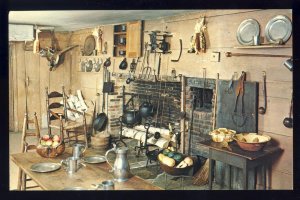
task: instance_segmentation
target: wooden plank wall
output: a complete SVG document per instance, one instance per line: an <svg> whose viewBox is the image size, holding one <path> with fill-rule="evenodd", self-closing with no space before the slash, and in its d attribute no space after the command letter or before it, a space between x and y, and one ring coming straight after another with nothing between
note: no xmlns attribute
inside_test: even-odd
<svg viewBox="0 0 300 200"><path fill-rule="evenodd" d="M72 61L70 53L66 53L66 58L64 63L57 68L57 70L50 72L47 60L41 57L37 54L33 54L32 51L24 51L24 42L11 42L10 48L12 55L10 61L10 88L13 89L9 91L14 95L10 95L10 105L13 105L10 112L10 125L13 124L9 130L17 132L22 130L22 126L24 115L26 111L26 97L25 82L28 77L27 110L28 113L31 118L36 111L41 128L45 128L47 124L46 119L46 108L45 87L48 86L50 91L55 90L61 91L61 86L64 84L68 92L70 87L71 61ZM69 33L56 33L55 36L60 42L60 49L64 48L69 45L67 43L69 40ZM42 49L51 45L51 39L48 33L40 33L40 45Z"/></svg>
<svg viewBox="0 0 300 200"><path fill-rule="evenodd" d="M177 73L189 77L202 77L202 68L206 68L207 78L216 78L217 73L221 74L219 79L229 80L235 71L240 75L242 71L246 71L248 81L259 81L259 106L263 106L262 85L262 71L266 71L267 77L267 96L268 106L266 114L258 116L258 122L259 132L268 134L284 149L284 153L274 162L270 175L270 189L293 189L293 129L289 129L283 126L282 121L288 114L292 88L292 73L285 68L283 64L286 58L252 57L225 57L225 52L276 54L292 55L292 36L286 44L287 48L259 49L235 49L239 44L236 38L236 32L239 25L243 20L250 18L256 19L260 23L261 34L264 38L264 27L271 18L279 14L285 15L292 19L292 10L271 9L273 10L209 10L202 12L144 21L144 30L154 30L169 31L173 33L173 37L168 39L171 43L171 54L162 55L161 66L161 75L171 74L172 67L176 69ZM37 58L30 56L34 63L38 65L40 78L39 83L40 98L32 99L33 103L41 100L39 104L40 116L45 114L44 101L44 88L47 84L52 89L60 89L63 83L73 94L77 89L81 89L85 98L96 100L96 93L102 90L102 69L98 72L80 72L79 62L81 58L80 51L87 36L92 34L93 28L67 33L56 34L56 38L61 49L70 44L79 44L80 48L75 48L67 53L64 64L54 72L49 72L44 58ZM17 73L12 75L17 78L14 93L15 102L14 112L17 117L15 124L20 128L24 112L24 90L25 70L24 63L28 61L28 53L24 53L21 43L16 43L14 49L16 57L13 61L12 67ZM207 29L206 35L207 43L207 51L198 55L186 53L190 46L190 39L193 34L194 27L199 17L206 15ZM117 58L112 57L113 41L113 25L103 25L103 41L108 43L108 54L98 56L104 59L108 57L112 58L111 72L124 73L118 66L122 60L121 56ZM216 51L221 53L220 62L210 62L211 53ZM183 40L183 51L179 62L171 62L170 59L177 59L179 54L179 39ZM154 55L150 54L150 66L154 66ZM148 34L144 34L144 41L150 41ZM140 62L136 68L139 73L142 66ZM34 72L33 78L38 76L38 72ZM129 64L132 59L128 59Z"/></svg>

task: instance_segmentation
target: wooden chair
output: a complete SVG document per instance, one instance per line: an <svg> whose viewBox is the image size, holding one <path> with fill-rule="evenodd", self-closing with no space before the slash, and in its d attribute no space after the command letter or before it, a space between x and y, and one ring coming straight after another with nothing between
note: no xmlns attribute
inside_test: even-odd
<svg viewBox="0 0 300 200"><path fill-rule="evenodd" d="M22 132L21 149L22 153L37 149L36 148L40 138L40 131L37 118L36 113L34 113L34 119L29 121L28 116L26 112L25 115L23 125ZM39 187L38 185L28 186L27 185L28 182L33 180L32 179L27 177L27 175L20 169L19 168L18 183L17 189L20 190L24 190ZM35 137L36 139L37 140L35 144L29 144L28 138L30 137ZM30 124L34 124L34 128L36 129L28 129Z"/></svg>
<svg viewBox="0 0 300 200"><path fill-rule="evenodd" d="M46 96L47 116L48 128L49 134L52 134L51 128L57 129L64 132L64 141L68 143L70 147L71 142L79 143L79 136L82 135L83 137L83 141L88 148L86 119L85 112L78 111L73 109L69 108L67 104L67 97L64 91L64 86L62 86L62 93L55 91L49 93L47 86L46 89ZM81 116L80 118L75 120L68 119L68 113L75 113Z"/></svg>

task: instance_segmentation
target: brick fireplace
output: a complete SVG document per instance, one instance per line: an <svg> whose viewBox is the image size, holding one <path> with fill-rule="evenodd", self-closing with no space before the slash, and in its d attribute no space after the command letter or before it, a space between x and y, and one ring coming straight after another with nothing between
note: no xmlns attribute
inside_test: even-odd
<svg viewBox="0 0 300 200"><path fill-rule="evenodd" d="M213 103L215 96L215 79L209 79L188 77L186 81L186 122L190 123L191 119L192 110L192 106L194 106L193 117L191 132L190 145L189 142L189 136L187 131L185 141L185 152L189 152L189 146L191 155L199 155L207 158L208 153L208 149L205 149L196 143L209 139L210 139L209 133L212 129L213 111Z"/></svg>

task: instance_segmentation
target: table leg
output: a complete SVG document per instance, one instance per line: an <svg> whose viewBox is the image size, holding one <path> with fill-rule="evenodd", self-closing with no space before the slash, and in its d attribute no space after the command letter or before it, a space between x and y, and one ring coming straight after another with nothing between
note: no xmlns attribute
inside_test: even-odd
<svg viewBox="0 0 300 200"><path fill-rule="evenodd" d="M167 176L165 172L165 190L167 187Z"/></svg>
<svg viewBox="0 0 300 200"><path fill-rule="evenodd" d="M21 190L22 182L22 175L23 173L21 169L19 169L18 180L17 190Z"/></svg>
<svg viewBox="0 0 300 200"><path fill-rule="evenodd" d="M246 190L248 189L247 184L248 186L248 170L247 166L244 166L243 171L243 189Z"/></svg>
<svg viewBox="0 0 300 200"><path fill-rule="evenodd" d="M212 184L214 177L214 170L215 160L214 160L210 158L209 161L209 190L212 190Z"/></svg>
<svg viewBox="0 0 300 200"><path fill-rule="evenodd" d="M262 177L263 189L266 190L266 167L264 163L262 166Z"/></svg>
<svg viewBox="0 0 300 200"><path fill-rule="evenodd" d="M230 191L231 189L231 165L228 165L228 185Z"/></svg>

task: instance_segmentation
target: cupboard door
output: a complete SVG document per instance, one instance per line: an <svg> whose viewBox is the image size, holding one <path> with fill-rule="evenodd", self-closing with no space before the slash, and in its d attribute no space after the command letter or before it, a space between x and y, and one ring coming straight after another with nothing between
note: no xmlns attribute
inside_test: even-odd
<svg viewBox="0 0 300 200"><path fill-rule="evenodd" d="M126 57L133 58L140 57L141 55L141 44L142 22L140 21L136 21L132 22L128 22L127 24L127 28L126 47Z"/></svg>

